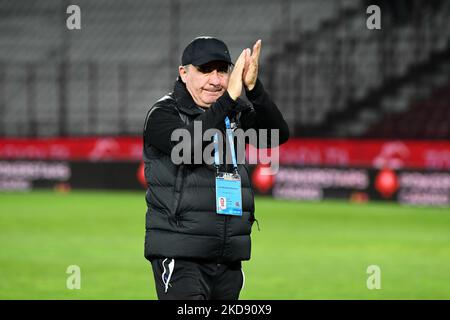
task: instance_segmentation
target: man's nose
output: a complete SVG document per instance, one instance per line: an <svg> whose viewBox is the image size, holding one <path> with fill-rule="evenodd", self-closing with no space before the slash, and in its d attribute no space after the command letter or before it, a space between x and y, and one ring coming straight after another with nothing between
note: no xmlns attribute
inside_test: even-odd
<svg viewBox="0 0 450 320"><path fill-rule="evenodd" d="M209 76L209 80L210 84L215 85L220 85L221 80L220 77L219 72L218 74L217 70L213 70L210 74Z"/></svg>

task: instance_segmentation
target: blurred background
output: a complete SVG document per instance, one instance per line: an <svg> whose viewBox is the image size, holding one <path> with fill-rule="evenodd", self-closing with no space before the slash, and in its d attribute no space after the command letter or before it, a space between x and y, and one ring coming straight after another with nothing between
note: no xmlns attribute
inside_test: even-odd
<svg viewBox="0 0 450 320"><path fill-rule="evenodd" d="M0 274L0 299L155 299L151 269L143 256L145 204L145 184L141 160L143 127L147 111L159 98L172 90L183 48L196 36L209 35L225 40L235 61L239 52L261 38L260 79L281 110L291 129L291 139L280 148L278 175L262 176L263 165L252 166L252 181L256 194L256 214L262 230L254 230L252 260L245 264L247 284L240 297L246 299L359 299L450 298L450 3L446 1L322 0L239 1L197 0L76 0L0 0ZM68 289L66 269L72 264L81 267L81 289ZM367 266L379 265L382 276L381 288L369 290ZM366 13L370 4L380 7L380 29L368 29L367 24L374 12ZM67 28L74 20L70 5L78 5L81 30Z"/></svg>

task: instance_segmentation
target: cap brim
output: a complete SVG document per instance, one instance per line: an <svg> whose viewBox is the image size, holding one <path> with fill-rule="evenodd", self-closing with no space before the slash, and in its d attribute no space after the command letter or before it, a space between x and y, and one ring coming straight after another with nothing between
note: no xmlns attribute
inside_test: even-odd
<svg viewBox="0 0 450 320"><path fill-rule="evenodd" d="M229 65L233 65L233 63L226 57L222 55L210 55L206 57L199 58L191 62L191 64L195 66L199 66L207 63L213 61L222 61L228 63Z"/></svg>

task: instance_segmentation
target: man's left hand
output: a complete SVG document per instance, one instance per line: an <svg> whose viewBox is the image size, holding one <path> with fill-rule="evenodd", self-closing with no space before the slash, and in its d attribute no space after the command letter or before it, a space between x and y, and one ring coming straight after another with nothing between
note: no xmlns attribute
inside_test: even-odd
<svg viewBox="0 0 450 320"><path fill-rule="evenodd" d="M261 40L259 40L254 44L252 53L247 55L246 58L244 70L243 75L243 81L245 86L248 90L252 90L254 88L257 78L258 74L258 70L259 58L261 46ZM250 49L245 49L248 50Z"/></svg>

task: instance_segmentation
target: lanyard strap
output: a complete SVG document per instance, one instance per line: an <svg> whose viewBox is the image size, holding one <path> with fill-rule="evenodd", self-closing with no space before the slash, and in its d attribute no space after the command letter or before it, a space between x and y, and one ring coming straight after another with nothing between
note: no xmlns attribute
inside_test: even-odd
<svg viewBox="0 0 450 320"><path fill-rule="evenodd" d="M232 159L234 169L237 171L237 163L234 146L233 131L231 130L230 121L228 117L228 115L225 119L226 133L230 148ZM214 159L216 168L219 168L220 163L218 147L218 137L217 132L214 136Z"/></svg>

